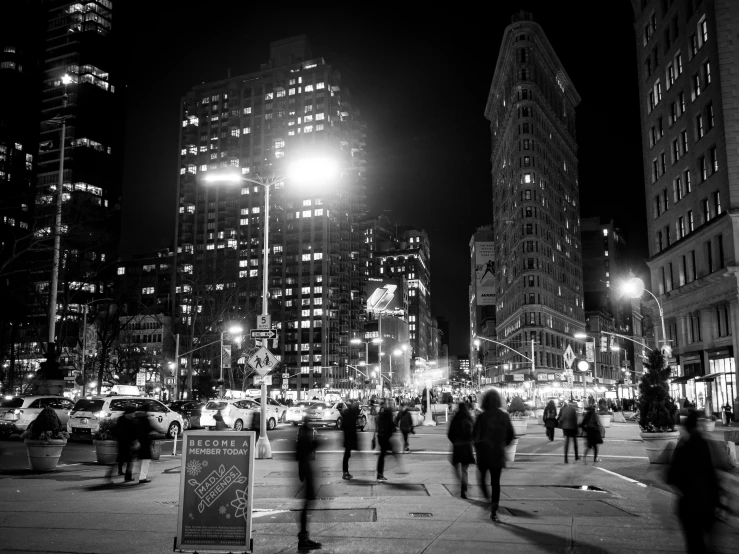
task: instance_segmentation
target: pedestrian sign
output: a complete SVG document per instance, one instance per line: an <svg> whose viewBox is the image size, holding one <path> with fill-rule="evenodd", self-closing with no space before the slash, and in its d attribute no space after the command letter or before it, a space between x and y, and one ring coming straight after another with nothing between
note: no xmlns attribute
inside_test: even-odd
<svg viewBox="0 0 739 554"><path fill-rule="evenodd" d="M262 347L247 360L247 364L261 376L263 376L267 374L275 368L278 362L277 358L270 352L266 348Z"/></svg>
<svg viewBox="0 0 739 554"><path fill-rule="evenodd" d="M568 345L565 351L564 356L564 360L566 364L567 368L571 368L574 361L575 357L574 353L570 345Z"/></svg>

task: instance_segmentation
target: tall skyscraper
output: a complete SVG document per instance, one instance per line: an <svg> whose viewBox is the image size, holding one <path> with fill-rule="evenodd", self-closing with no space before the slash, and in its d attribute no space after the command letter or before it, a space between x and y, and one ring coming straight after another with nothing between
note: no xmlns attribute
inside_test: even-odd
<svg viewBox="0 0 739 554"><path fill-rule="evenodd" d="M577 146L575 132L575 110L580 98L543 31L529 13L521 12L513 17L505 31L485 111L492 134L493 215L497 339L531 358L531 342L533 338L536 367L541 376L564 368L563 354L568 343L577 351L583 347L573 339L574 332L584 329L583 290L579 211ZM503 363L511 364L514 372L529 374L531 363L505 348L498 347L496 358Z"/></svg>
<svg viewBox="0 0 739 554"><path fill-rule="evenodd" d="M639 77L645 192L648 224L651 282L646 285L658 297L664 312L664 325L678 376L672 383L674 396L691 398L701 408L710 402L714 412L737 396L736 372L739 349L739 299L735 268L739 222L734 214L739 207L739 153L736 148L739 120L739 48L735 36L739 23L739 3L732 0L687 0L683 2L633 0ZM655 309L656 336L661 342L665 330Z"/></svg>
<svg viewBox="0 0 739 554"><path fill-rule="evenodd" d="M40 122L38 153L29 147L28 154L36 157L35 207L33 233L39 245L26 260L30 283L26 301L28 309L27 320L18 336L19 348L31 366L45 355L43 347L48 340L49 302L52 279L52 246L60 185L62 196L60 235L61 239L55 340L57 353L68 354L77 349L77 326L84 304L94 299L114 296L112 285L120 231L119 226L123 146L123 92L117 80L121 78L113 28L113 2L109 0L71 2L53 1L43 3L45 23L45 41L41 56L40 101L33 124Z"/></svg>
<svg viewBox="0 0 739 554"><path fill-rule="evenodd" d="M355 372L347 370L350 338L361 333L364 317L362 302L365 281L366 247L357 223L364 214L364 128L337 71L322 58L313 56L305 35L270 43L270 59L256 72L196 86L182 99L177 224L178 318L185 334L198 313L202 326L219 327L221 318L233 316L248 323L261 308L263 265L264 187L246 181L233 185L204 182L203 176L228 170L250 179L284 175L289 163L316 153L339 161L340 177L305 189L289 179L271 191L269 250L269 312L280 339L269 345L287 366L286 372L298 375L290 383L290 391L337 386ZM231 294L230 309L213 314L209 309L210 298ZM207 294L197 299L187 287L199 284Z"/></svg>

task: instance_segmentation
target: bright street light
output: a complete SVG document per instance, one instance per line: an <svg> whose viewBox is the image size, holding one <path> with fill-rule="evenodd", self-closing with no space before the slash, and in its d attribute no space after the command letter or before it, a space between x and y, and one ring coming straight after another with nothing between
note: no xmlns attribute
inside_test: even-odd
<svg viewBox="0 0 739 554"><path fill-rule="evenodd" d="M228 333L232 335L237 335L243 333L243 328L240 326L236 325L234 326L233 326L228 329Z"/></svg>
<svg viewBox="0 0 739 554"><path fill-rule="evenodd" d="M480 340L476 338L473 342L474 346L479 348L480 344L481 344Z"/></svg>
<svg viewBox="0 0 739 554"><path fill-rule="evenodd" d="M588 335L586 333L582 332L578 332L574 334L574 337L578 339L584 339L588 338Z"/></svg>
<svg viewBox="0 0 739 554"><path fill-rule="evenodd" d="M66 74L61 78L62 84L67 85L71 83L72 82L72 78L67 74Z"/></svg>
<svg viewBox="0 0 739 554"><path fill-rule="evenodd" d="M589 364L587 361L583 360L582 360L578 362L578 369L581 371L585 371L589 370Z"/></svg>
<svg viewBox="0 0 739 554"><path fill-rule="evenodd" d="M300 184L314 184L320 182L324 182L333 179L338 173L339 169L338 164L334 159L326 157L310 157L293 162L288 167L287 174L291 181Z"/></svg>
<svg viewBox="0 0 739 554"><path fill-rule="evenodd" d="M644 282L639 277L633 277L630 279L622 283L620 289L623 294L631 298L640 298L643 294L645 292L652 296L657 304L662 326L663 346L667 347L666 330L663 310L658 298L652 292L645 288Z"/></svg>

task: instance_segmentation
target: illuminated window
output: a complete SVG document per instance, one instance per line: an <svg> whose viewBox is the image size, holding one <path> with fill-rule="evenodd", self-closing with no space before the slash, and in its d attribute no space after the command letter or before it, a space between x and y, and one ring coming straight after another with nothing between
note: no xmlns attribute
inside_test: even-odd
<svg viewBox="0 0 739 554"><path fill-rule="evenodd" d="M302 212L302 217L306 218L307 217L311 217L311 210L306 210Z"/></svg>
<svg viewBox="0 0 739 554"><path fill-rule="evenodd" d="M311 125L309 125L304 127L304 133L309 133L313 131L313 126Z"/></svg>
<svg viewBox="0 0 739 554"><path fill-rule="evenodd" d="M316 89L318 90L323 89L325 88L325 84L324 82L320 82L316 84Z"/></svg>
<svg viewBox="0 0 739 554"><path fill-rule="evenodd" d="M250 132L250 127L245 127L243 130L243 134L250 134L251 130Z"/></svg>
<svg viewBox="0 0 739 554"><path fill-rule="evenodd" d="M124 275L125 273L125 267L118 267L117 272L118 275Z"/></svg>
<svg viewBox="0 0 739 554"><path fill-rule="evenodd" d="M289 88L288 93L289 96L291 96L295 94L296 90L295 88Z"/></svg>
<svg viewBox="0 0 739 554"><path fill-rule="evenodd" d="M316 114L315 118L317 121L322 120L324 120L325 116L326 115L322 112L317 114Z"/></svg>

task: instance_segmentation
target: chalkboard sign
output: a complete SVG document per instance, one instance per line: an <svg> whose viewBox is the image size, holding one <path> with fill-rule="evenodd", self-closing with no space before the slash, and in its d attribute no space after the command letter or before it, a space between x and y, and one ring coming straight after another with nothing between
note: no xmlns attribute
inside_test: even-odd
<svg viewBox="0 0 739 554"><path fill-rule="evenodd" d="M256 440L256 432L214 431L186 431L183 440L178 519L178 532L174 549L233 551L252 552L251 532L252 528L253 482L254 455Z"/></svg>

